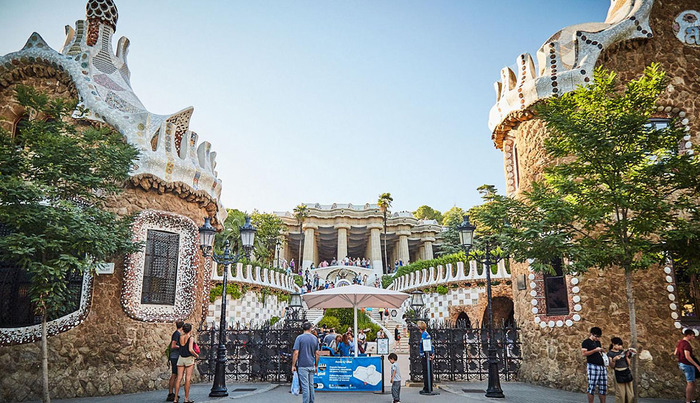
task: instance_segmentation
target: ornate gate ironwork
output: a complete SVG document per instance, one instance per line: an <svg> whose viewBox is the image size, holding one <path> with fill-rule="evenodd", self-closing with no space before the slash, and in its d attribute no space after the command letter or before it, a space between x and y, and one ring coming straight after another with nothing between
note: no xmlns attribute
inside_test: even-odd
<svg viewBox="0 0 700 403"><path fill-rule="evenodd" d="M227 363L225 368L226 380L245 381L291 382L292 378L291 364L294 341L299 334L304 333L301 327L302 321L292 321L281 322L276 326L263 325L258 328L243 328L239 326L227 329L226 334ZM211 381L215 370L219 331L213 328L200 330L197 337L201 350L200 357L196 362L196 366L200 374Z"/></svg>
<svg viewBox="0 0 700 403"><path fill-rule="evenodd" d="M488 328L455 327L450 324L443 324L434 325L428 329L432 339L434 351L434 360L431 368L435 380L449 381L464 380L484 380L488 378ZM494 329L494 336L496 344L499 372L504 380L508 381L516 379L521 360L521 347L519 339L519 328L503 326ZM421 334L418 328L411 324L409 328L410 368L410 379L415 382L423 380L421 361L419 354L419 346Z"/></svg>

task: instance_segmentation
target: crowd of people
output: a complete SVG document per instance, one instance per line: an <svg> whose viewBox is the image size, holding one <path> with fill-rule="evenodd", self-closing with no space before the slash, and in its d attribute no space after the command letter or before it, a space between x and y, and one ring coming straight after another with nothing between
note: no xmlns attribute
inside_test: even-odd
<svg viewBox="0 0 700 403"><path fill-rule="evenodd" d="M335 288L340 280L344 279L336 275L335 281L326 279L327 280L321 280L319 273L312 273L310 269L306 269L299 275L303 278L301 289L302 294L309 292ZM359 285L372 286L377 288L381 287L381 281L376 273L372 280L367 274L360 276L359 274L351 279L350 283Z"/></svg>
<svg viewBox="0 0 700 403"><path fill-rule="evenodd" d="M618 337L612 337L608 352L604 350L601 344L602 330L598 327L591 327L589 337L582 342L582 355L586 358L588 383L587 393L589 403L594 402L594 396L597 390L601 403L605 403L607 392L608 380L607 371L610 366L614 371L616 402L631 403L634 399L633 385L634 379L630 367L630 358L638 352L633 348L624 348L622 339ZM683 338L679 340L673 353L676 358L686 384L685 394L687 403L695 403L695 382L697 375L700 371L700 362L694 357L691 342L696 336L694 329L685 329Z"/></svg>
<svg viewBox="0 0 700 403"><path fill-rule="evenodd" d="M304 332L296 338L293 348L292 363L292 371L296 373L298 380L303 403L314 403L314 381L313 377L318 367L319 358L322 351L329 351L330 355L349 356L354 355L356 347L359 354L364 354L367 344L367 333L370 329L359 329L356 339L353 334L352 328L348 327L347 331L341 334L337 333L335 328L328 328L322 324L318 330L309 322L305 322L302 326ZM391 367L392 396L394 403L400 403L400 395L401 377L397 363L398 358L395 353L391 353L388 357ZM379 330L376 338L387 338L383 331Z"/></svg>

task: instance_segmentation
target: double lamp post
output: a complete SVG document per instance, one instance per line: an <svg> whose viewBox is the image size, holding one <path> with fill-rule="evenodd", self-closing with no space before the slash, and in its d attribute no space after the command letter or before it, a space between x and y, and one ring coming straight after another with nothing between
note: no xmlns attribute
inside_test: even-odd
<svg viewBox="0 0 700 403"><path fill-rule="evenodd" d="M227 300L226 296L227 284L227 275L230 265L238 263L243 256L249 259L254 243L255 235L257 230L250 224L250 217L246 217L245 225L240 228L241 243L243 248L243 253L236 253L231 256L230 244L229 239L225 241L223 255L217 255L212 252L214 240L217 230L211 225L210 218L206 218L203 226L199 228L200 240L200 246L205 258L211 257L216 263L224 266L222 285L222 299L219 330L219 336L214 381L209 397L223 397L228 396L225 380L226 354L225 338L226 326L226 310Z"/></svg>
<svg viewBox="0 0 700 403"><path fill-rule="evenodd" d="M488 385L485 397L501 398L505 397L500 384L498 365L494 340L494 334L492 304L491 266L501 261L505 257L492 257L491 253L494 246L488 238L483 241L484 253L484 257L472 256L477 263L485 266L487 295L488 329ZM465 214L464 221L457 227L460 237L460 242L467 258L473 246L475 226L469 222L469 217Z"/></svg>

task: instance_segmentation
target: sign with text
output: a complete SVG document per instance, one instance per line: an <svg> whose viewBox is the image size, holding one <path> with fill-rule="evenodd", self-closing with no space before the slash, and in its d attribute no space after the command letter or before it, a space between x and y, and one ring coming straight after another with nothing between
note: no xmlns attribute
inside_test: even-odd
<svg viewBox="0 0 700 403"><path fill-rule="evenodd" d="M377 354L382 355L388 355L389 353L389 340L388 338L384 338L382 339L376 339L377 345Z"/></svg>
<svg viewBox="0 0 700 403"><path fill-rule="evenodd" d="M323 356L319 358L319 363L317 372L314 376L315 389L321 391L381 391L383 377L380 357L329 357Z"/></svg>

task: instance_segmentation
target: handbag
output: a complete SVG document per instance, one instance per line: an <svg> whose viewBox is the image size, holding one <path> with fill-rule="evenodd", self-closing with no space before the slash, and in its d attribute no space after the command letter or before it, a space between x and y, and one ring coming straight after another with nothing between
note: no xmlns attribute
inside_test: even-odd
<svg viewBox="0 0 700 403"><path fill-rule="evenodd" d="M630 368L627 368L623 370L615 370L615 376L616 382L621 384L624 383L629 383L633 381L633 376L631 372Z"/></svg>
<svg viewBox="0 0 700 403"><path fill-rule="evenodd" d="M199 346L193 339L193 345L192 347L194 352L198 355L199 355L201 351Z"/></svg>

